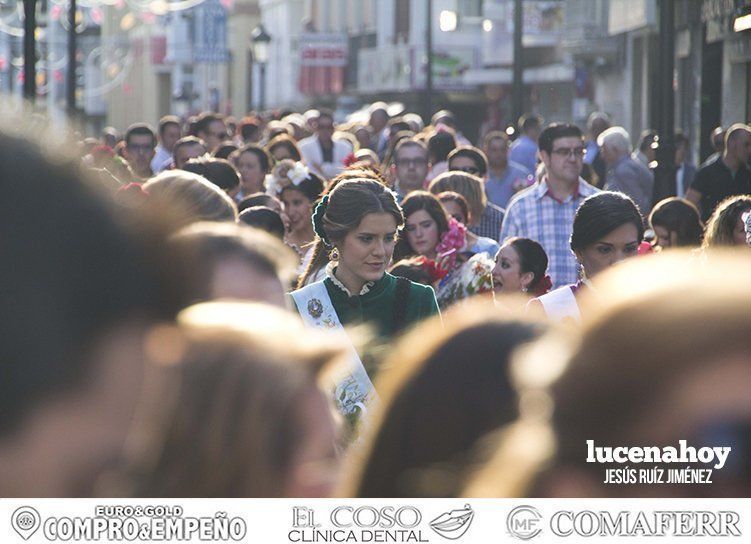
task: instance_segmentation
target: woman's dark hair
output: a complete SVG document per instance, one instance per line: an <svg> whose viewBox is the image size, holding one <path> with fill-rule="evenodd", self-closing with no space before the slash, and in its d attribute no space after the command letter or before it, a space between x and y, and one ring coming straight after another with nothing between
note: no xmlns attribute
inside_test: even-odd
<svg viewBox="0 0 751 544"><path fill-rule="evenodd" d="M249 208L258 206L271 207L269 204L275 200L275 197L262 192L257 192L243 198L238 204L238 211L241 212Z"/></svg>
<svg viewBox="0 0 751 544"><path fill-rule="evenodd" d="M390 268L389 273L396 276L405 278L415 283L419 283L429 285L432 283L431 277L429 273L423 265L423 261L419 258L413 256L412 258L404 259L398 261Z"/></svg>
<svg viewBox="0 0 751 544"><path fill-rule="evenodd" d="M701 245L704 230L699 211L693 203L683 198L672 197L660 201L653 209L648 220L650 227L660 226L673 233L677 236L676 247L695 247Z"/></svg>
<svg viewBox="0 0 751 544"><path fill-rule="evenodd" d="M570 246L573 251L580 251L593 244L619 227L625 224L632 224L637 228L639 242L643 239L644 233L643 218L638 207L631 198L624 194L617 192L603 191L590 196L583 201L577 210L574 219Z"/></svg>
<svg viewBox="0 0 751 544"><path fill-rule="evenodd" d="M233 162L237 161L242 154L246 153L250 153L255 155L264 174L268 174L271 167L272 159L269 154L264 148L254 144L248 144L233 152L230 158Z"/></svg>
<svg viewBox="0 0 751 544"><path fill-rule="evenodd" d="M404 217L397 203L395 194L381 183L372 179L363 178L351 180L345 180L335 186L328 194L328 201L320 222L320 227L316 228L316 239L310 264L300 279L298 286L302 287L308 278L316 272L318 268L313 268L317 256L321 253L327 253L326 245L318 235L321 228L332 246L341 243L349 232L357 228L362 220L367 214L376 213L389 213L394 219L398 228L404 224Z"/></svg>
<svg viewBox="0 0 751 544"><path fill-rule="evenodd" d="M289 152L291 156L290 158L296 161L301 161L301 153L297 144L293 138L287 134L281 134L271 139L267 144L265 148L269 155L273 158L273 150L277 147L285 147Z"/></svg>
<svg viewBox="0 0 751 544"><path fill-rule="evenodd" d="M407 196L402 203L402 210L404 215L405 221L414 213L420 210L425 210L437 224L439 236L439 240L449 229L449 223L448 216L437 197L426 191L414 191ZM415 254L414 250L410 247L406 236L400 236L394 252L394 260L400 260Z"/></svg>
<svg viewBox="0 0 751 544"><path fill-rule="evenodd" d="M285 230L284 224L279 213L269 207L263 206L253 206L242 211L239 216L239 221L248 225L265 231L275 236L280 240L284 240Z"/></svg>
<svg viewBox="0 0 751 544"><path fill-rule="evenodd" d="M288 190L296 190L300 192L314 204L320 197L324 189L324 180L310 170L307 178L306 178L297 185L291 184L286 186L279 192L279 196Z"/></svg>
<svg viewBox="0 0 751 544"><path fill-rule="evenodd" d="M548 257L542 246L537 241L527 238L513 237L506 240L503 244L512 246L519 258L520 272L525 273L529 272L533 273L533 278L527 287L529 291L535 292L540 282L546 275L548 264Z"/></svg>
<svg viewBox="0 0 751 544"><path fill-rule="evenodd" d="M517 398L509 377L509 358L517 347L536 338L540 331L534 324L518 321L506 321L492 313L493 309L469 306L447 319L445 329L437 319L412 333L398 346L378 384L382 402L380 416L372 430L365 458L354 468L346 494L355 497L455 497L473 464L478 444L486 435L513 421L518 415Z"/></svg>
<svg viewBox="0 0 751 544"><path fill-rule="evenodd" d="M745 195L738 195L726 199L717 206L711 216L707 223L706 230L703 243L703 247L730 246L734 245L733 233L739 218L743 213L751 208L751 196Z"/></svg>
<svg viewBox="0 0 751 544"><path fill-rule="evenodd" d="M219 159L228 159L230 155L234 152L238 150L238 146L231 142L227 141L222 143L212 154L213 157Z"/></svg>
<svg viewBox="0 0 751 544"><path fill-rule="evenodd" d="M436 132L430 136L427 143L430 162L434 164L447 160L449 153L456 148L456 140L454 135L450 131L442 130Z"/></svg>
<svg viewBox="0 0 751 544"><path fill-rule="evenodd" d="M471 213L466 198L457 192L453 191L443 191L436 195L438 199L441 203L450 202L456 203L461 209L467 224L470 224L472 219Z"/></svg>
<svg viewBox="0 0 751 544"><path fill-rule="evenodd" d="M240 182L240 178L239 174L235 168L228 160L219 158L210 157L191 158L184 164L182 169L202 176L215 185L226 192L230 192L238 187Z"/></svg>
<svg viewBox="0 0 751 544"><path fill-rule="evenodd" d="M0 434L3 438L39 405L60 392L81 388L99 371L100 361L90 356L91 350L103 336L132 318L172 319L185 301L182 289L184 268L164 246L167 233L155 228L154 218L142 216L149 212L147 208L130 209L117 205L100 185L84 171L75 157L49 154L50 148L0 131L0 231L2 235L0 246L0 308L0 359L2 366L0 385ZM60 136L46 135L48 144ZM167 208L157 218L164 218Z"/></svg>

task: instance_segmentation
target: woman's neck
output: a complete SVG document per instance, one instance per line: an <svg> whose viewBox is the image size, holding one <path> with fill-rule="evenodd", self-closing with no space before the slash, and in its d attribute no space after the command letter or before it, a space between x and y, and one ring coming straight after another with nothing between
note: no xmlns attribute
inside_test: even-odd
<svg viewBox="0 0 751 544"><path fill-rule="evenodd" d="M264 181L262 177L258 182L244 182L243 193L246 197L257 192L265 192L264 184L263 186Z"/></svg>
<svg viewBox="0 0 751 544"><path fill-rule="evenodd" d="M340 265L335 268L334 274L339 281L344 285L352 296L359 295L366 282L361 278L353 273L348 269Z"/></svg>
<svg viewBox="0 0 751 544"><path fill-rule="evenodd" d="M288 243L292 244L300 248L310 243L314 240L315 236L313 229L311 224L302 229L294 230L290 231L287 235L287 239Z"/></svg>

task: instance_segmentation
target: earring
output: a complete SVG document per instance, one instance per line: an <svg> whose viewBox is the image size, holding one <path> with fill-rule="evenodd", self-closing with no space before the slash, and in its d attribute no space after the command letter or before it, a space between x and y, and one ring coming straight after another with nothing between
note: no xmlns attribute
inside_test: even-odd
<svg viewBox="0 0 751 544"><path fill-rule="evenodd" d="M528 293L528 288L527 286L523 286L522 288L522 292L526 293L527 291Z"/></svg>
<svg viewBox="0 0 751 544"><path fill-rule="evenodd" d="M333 248L330 253L330 260L335 261L339 259L339 257L338 250L335 248Z"/></svg>

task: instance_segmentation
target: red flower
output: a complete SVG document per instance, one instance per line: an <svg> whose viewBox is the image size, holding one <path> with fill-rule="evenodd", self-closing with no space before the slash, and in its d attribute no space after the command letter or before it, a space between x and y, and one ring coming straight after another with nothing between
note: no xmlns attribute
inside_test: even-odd
<svg viewBox="0 0 751 544"><path fill-rule="evenodd" d="M357 162L354 152L352 152L346 156L343 162L344 166L348 167L356 162Z"/></svg>
<svg viewBox="0 0 751 544"><path fill-rule="evenodd" d="M434 260L426 258L425 256L421 256L417 259L421 266L428 274L431 280L431 283L436 283L442 279L448 274L448 270L441 267Z"/></svg>

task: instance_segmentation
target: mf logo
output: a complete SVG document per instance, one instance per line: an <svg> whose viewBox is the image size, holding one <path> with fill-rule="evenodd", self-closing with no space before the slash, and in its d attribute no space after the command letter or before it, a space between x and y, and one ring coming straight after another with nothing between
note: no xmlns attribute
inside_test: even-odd
<svg viewBox="0 0 751 544"><path fill-rule="evenodd" d="M523 505L513 509L507 517L507 531L513 537L522 540L530 540L539 535L542 529L542 516L533 506Z"/></svg>

